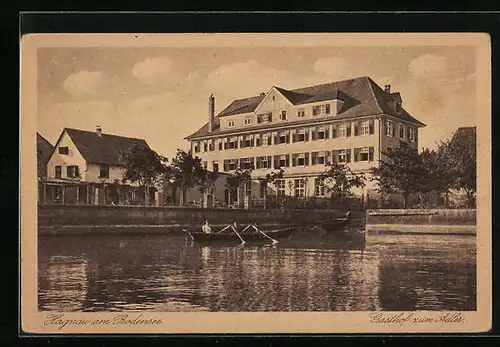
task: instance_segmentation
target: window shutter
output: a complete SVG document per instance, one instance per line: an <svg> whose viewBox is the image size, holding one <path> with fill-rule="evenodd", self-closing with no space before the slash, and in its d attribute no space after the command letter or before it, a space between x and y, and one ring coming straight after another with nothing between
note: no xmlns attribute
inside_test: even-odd
<svg viewBox="0 0 500 347"><path fill-rule="evenodd" d="M305 141L309 141L309 133L307 130L305 133Z"/></svg>
<svg viewBox="0 0 500 347"><path fill-rule="evenodd" d="M226 161L224 161L223 166L224 171L228 171L228 166Z"/></svg>
<svg viewBox="0 0 500 347"><path fill-rule="evenodd" d="M305 166L308 166L309 164L309 153L305 153Z"/></svg>
<svg viewBox="0 0 500 347"><path fill-rule="evenodd" d="M274 156L274 168L277 169L279 168L279 156Z"/></svg>
<svg viewBox="0 0 500 347"><path fill-rule="evenodd" d="M329 139L329 130L327 127L325 130L325 139Z"/></svg>
<svg viewBox="0 0 500 347"><path fill-rule="evenodd" d="M388 127L387 123L388 124L386 120L384 123L384 135L388 135Z"/></svg>
<svg viewBox="0 0 500 347"><path fill-rule="evenodd" d="M407 136L406 137L408 141L410 138L410 129L411 128L407 127L406 132L407 132Z"/></svg>
<svg viewBox="0 0 500 347"><path fill-rule="evenodd" d="M359 122L356 122L354 128L354 136L358 136L359 134Z"/></svg>
<svg viewBox="0 0 500 347"><path fill-rule="evenodd" d="M292 154L292 166L296 166L297 164L297 156L296 154Z"/></svg>
<svg viewBox="0 0 500 347"><path fill-rule="evenodd" d="M260 169L261 167L261 162L260 158L261 157L257 158L256 167L256 169Z"/></svg>
<svg viewBox="0 0 500 347"><path fill-rule="evenodd" d="M224 142L224 149L227 149L228 143L226 142Z"/></svg>
<svg viewBox="0 0 500 347"><path fill-rule="evenodd" d="M316 140L316 131L314 128L311 135L311 139L313 140Z"/></svg>
<svg viewBox="0 0 500 347"><path fill-rule="evenodd" d="M286 143L290 143L290 136L287 132L286 137Z"/></svg>
<svg viewBox="0 0 500 347"><path fill-rule="evenodd" d="M393 124L392 131L392 136L395 136L395 124Z"/></svg>
<svg viewBox="0 0 500 347"><path fill-rule="evenodd" d="M333 150L332 153L332 163L337 163L338 161L338 152L337 150Z"/></svg>
<svg viewBox="0 0 500 347"><path fill-rule="evenodd" d="M295 143L297 139L297 134L295 133L293 133L292 138L292 142Z"/></svg>
<svg viewBox="0 0 500 347"><path fill-rule="evenodd" d="M374 147L369 147L369 161L373 161L374 159Z"/></svg>
<svg viewBox="0 0 500 347"><path fill-rule="evenodd" d="M339 125L334 125L332 128L332 138L336 138L339 131L339 129L338 131Z"/></svg>
<svg viewBox="0 0 500 347"><path fill-rule="evenodd" d="M326 104L325 107L326 114L330 114L330 104Z"/></svg>
<svg viewBox="0 0 500 347"><path fill-rule="evenodd" d="M272 122L272 113L269 113L268 116L268 122Z"/></svg>
<svg viewBox="0 0 500 347"><path fill-rule="evenodd" d="M351 162L351 149L346 149L346 162L349 163Z"/></svg>
<svg viewBox="0 0 500 347"><path fill-rule="evenodd" d="M266 167L269 168L273 167L272 166L272 158L273 157L269 156L267 158L267 163Z"/></svg>
<svg viewBox="0 0 500 347"><path fill-rule="evenodd" d="M71 177L71 166L67 166L67 177Z"/></svg>
<svg viewBox="0 0 500 347"><path fill-rule="evenodd" d="M250 160L251 167L252 169L255 168L255 160L253 156Z"/></svg>
<svg viewBox="0 0 500 347"><path fill-rule="evenodd" d="M414 141L417 142L418 140L418 128L415 128L414 133Z"/></svg>
<svg viewBox="0 0 500 347"><path fill-rule="evenodd" d="M374 121L372 118L369 122L369 132L370 134L374 134Z"/></svg>
<svg viewBox="0 0 500 347"><path fill-rule="evenodd" d="M240 147L240 148L244 148L245 147L244 142L245 141L241 140L239 141Z"/></svg>
<svg viewBox="0 0 500 347"><path fill-rule="evenodd" d="M286 156L285 154L286 161L286 165L284 166L289 167L290 165L290 155L288 154Z"/></svg>
<svg viewBox="0 0 500 347"><path fill-rule="evenodd" d="M346 126L346 136L349 137L351 136L351 123L347 123Z"/></svg>
<svg viewBox="0 0 500 347"><path fill-rule="evenodd" d="M238 140L234 141L234 147L235 149L238 148L238 141L236 141Z"/></svg>
<svg viewBox="0 0 500 347"><path fill-rule="evenodd" d="M75 176L78 177L80 176L79 170L79 166L75 166Z"/></svg>
<svg viewBox="0 0 500 347"><path fill-rule="evenodd" d="M354 150L354 162L360 161L359 160L358 155L359 157L359 150L360 149L356 148Z"/></svg>

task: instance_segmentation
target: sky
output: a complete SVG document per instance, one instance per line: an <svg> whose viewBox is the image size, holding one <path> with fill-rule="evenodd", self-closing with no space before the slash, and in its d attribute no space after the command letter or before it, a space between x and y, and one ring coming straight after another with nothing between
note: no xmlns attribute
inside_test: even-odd
<svg viewBox="0 0 500 347"><path fill-rule="evenodd" d="M188 143L183 138L194 132L208 121L208 97L214 93L216 113L222 110L233 100L257 95L275 86L292 89L368 75L382 87L390 83L392 91L401 93L404 108L416 118L427 125L420 130L419 147L435 148L436 141L451 136L459 126L476 126L475 51L474 46L407 46L335 47L133 47L48 47L38 48L37 65L38 132L54 145L64 127L94 131L97 125L102 127L104 133L144 138L153 149L169 158L174 156L177 148L188 149Z"/></svg>

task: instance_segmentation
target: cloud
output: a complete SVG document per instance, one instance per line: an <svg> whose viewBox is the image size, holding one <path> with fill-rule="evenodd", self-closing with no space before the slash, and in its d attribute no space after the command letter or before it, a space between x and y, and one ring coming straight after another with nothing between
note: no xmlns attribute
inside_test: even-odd
<svg viewBox="0 0 500 347"><path fill-rule="evenodd" d="M222 65L209 73L204 84L209 93L213 93L217 96L228 102L240 97L247 97L257 95L262 92L266 92L273 86L289 87L291 83L290 74L285 71L264 66L254 59L249 61Z"/></svg>
<svg viewBox="0 0 500 347"><path fill-rule="evenodd" d="M409 63L408 70L411 76L418 79L427 79L438 78L442 77L446 74L447 70L447 61L446 57L438 56L430 54L424 54L414 59Z"/></svg>
<svg viewBox="0 0 500 347"><path fill-rule="evenodd" d="M332 81L342 79L348 75L351 68L350 63L346 59L339 57L323 57L318 59L317 59L313 65L313 71L319 75L323 75Z"/></svg>
<svg viewBox="0 0 500 347"><path fill-rule="evenodd" d="M165 57L157 57L153 58L148 58L140 62L135 64L132 69L132 73L135 77L144 82L149 82L158 80L160 78L167 76L171 71L172 63L170 59Z"/></svg>
<svg viewBox="0 0 500 347"><path fill-rule="evenodd" d="M103 83L103 77L101 72L97 71L79 71L79 72L69 75L66 79L63 84L64 88L70 93L76 96L98 92Z"/></svg>

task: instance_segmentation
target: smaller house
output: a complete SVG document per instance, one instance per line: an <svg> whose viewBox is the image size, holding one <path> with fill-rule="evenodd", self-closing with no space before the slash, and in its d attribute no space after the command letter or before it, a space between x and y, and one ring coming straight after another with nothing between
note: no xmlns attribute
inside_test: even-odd
<svg viewBox="0 0 500 347"><path fill-rule="evenodd" d="M144 204L146 193L136 184L123 184L122 179L126 169L121 160L121 155L133 146L143 146L150 149L145 140L102 133L102 128L97 127L95 132L69 128L64 128L55 145L47 163L47 177L44 182L41 202L48 203L81 204L101 204L126 205L131 204L135 205ZM151 187L148 197L152 197L148 204L156 203L157 199L157 191Z"/></svg>
<svg viewBox="0 0 500 347"><path fill-rule="evenodd" d="M39 178L47 178L47 164L53 151L54 146L40 134L37 132L37 170Z"/></svg>

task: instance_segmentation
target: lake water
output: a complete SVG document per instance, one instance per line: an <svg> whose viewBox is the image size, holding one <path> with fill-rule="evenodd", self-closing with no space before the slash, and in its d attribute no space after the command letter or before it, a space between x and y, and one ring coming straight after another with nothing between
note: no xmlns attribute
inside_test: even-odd
<svg viewBox="0 0 500 347"><path fill-rule="evenodd" d="M341 246L335 242L312 243L286 241L274 246L258 246L246 245L242 247L207 246L203 247L193 244L183 236L160 235L152 236L131 235L127 236L90 236L39 237L39 309L63 311L115 311L132 310L177 311L360 311L386 310L393 311L426 310L476 310L476 239L471 236L387 235L368 235L364 244L352 246Z"/></svg>

